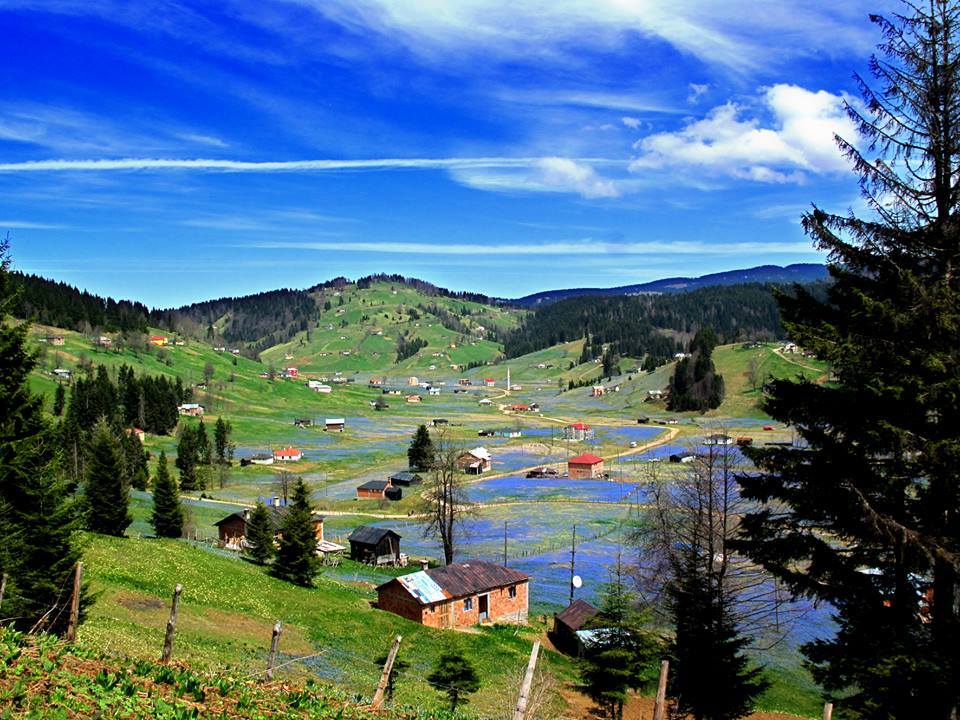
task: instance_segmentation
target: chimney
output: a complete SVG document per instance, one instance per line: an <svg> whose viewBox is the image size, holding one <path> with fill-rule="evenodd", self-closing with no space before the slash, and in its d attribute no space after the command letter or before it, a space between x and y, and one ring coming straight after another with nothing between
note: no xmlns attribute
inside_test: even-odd
<svg viewBox="0 0 960 720"><path fill-rule="evenodd" d="M422 572L423 571L425 571L429 569L429 560L423 558L420 562Z"/></svg>

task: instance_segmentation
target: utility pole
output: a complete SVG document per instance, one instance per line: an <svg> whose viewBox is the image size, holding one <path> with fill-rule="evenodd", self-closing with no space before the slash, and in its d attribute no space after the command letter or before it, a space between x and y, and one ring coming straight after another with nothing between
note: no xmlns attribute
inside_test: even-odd
<svg viewBox="0 0 960 720"><path fill-rule="evenodd" d="M572 533L571 555L570 570L570 595L569 593L570 604L572 604L574 600L574 589L575 565L576 543L576 524L573 524Z"/></svg>
<svg viewBox="0 0 960 720"><path fill-rule="evenodd" d="M506 568L508 559L507 554L507 544L508 540L507 533L507 527L508 523L505 519L504 524L503 547L503 566Z"/></svg>

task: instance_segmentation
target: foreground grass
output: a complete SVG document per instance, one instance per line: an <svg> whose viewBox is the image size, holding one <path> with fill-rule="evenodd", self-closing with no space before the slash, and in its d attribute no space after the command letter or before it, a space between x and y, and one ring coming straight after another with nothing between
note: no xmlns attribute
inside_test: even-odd
<svg viewBox="0 0 960 720"><path fill-rule="evenodd" d="M394 708L383 713L373 713L365 707L367 699L309 680L304 683L260 683L257 679L231 672L210 673L198 671L182 663L163 665L150 661L111 658L88 646L69 646L53 636L27 636L8 629L0 629L0 706L3 717L67 719L76 717L151 718L162 720L184 720L209 717L257 719L305 718L351 720L381 717L415 720L450 716L445 713L428 712L407 708Z"/></svg>
<svg viewBox="0 0 960 720"><path fill-rule="evenodd" d="M412 667L398 682L396 702L436 711L443 707L443 699L423 681L442 649L452 642L460 646L479 670L483 684L470 706L481 714L505 714L511 705L532 641L544 628L487 627L467 634L433 630L371 607L372 584L346 583L320 577L315 589L303 589L269 577L262 568L178 541L91 537L85 556L86 572L97 599L80 631L81 642L101 651L134 658L156 658L162 645L170 595L175 584L183 584L174 657L197 668L255 672L263 669L273 623L279 619L285 623L281 644L282 661L314 654L308 661L293 663L283 671L291 676L310 674L329 680L362 695L372 695L380 672L375 659L387 650L396 633L404 637L401 654ZM572 666L566 658L549 652L542 661L545 671L565 680L571 677Z"/></svg>

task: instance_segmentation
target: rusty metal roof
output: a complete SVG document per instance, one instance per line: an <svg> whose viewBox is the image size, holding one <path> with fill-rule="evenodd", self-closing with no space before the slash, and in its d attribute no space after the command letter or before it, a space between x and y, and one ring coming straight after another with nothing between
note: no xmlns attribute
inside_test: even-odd
<svg viewBox="0 0 960 720"><path fill-rule="evenodd" d="M529 581L529 576L517 570L486 561L471 561L430 569L395 579L422 604L429 604L440 600L423 598L440 598L436 591L422 594L415 591L410 588L436 587L441 590L444 598L456 598L468 596L506 586ZM393 582L391 581L380 586L378 590Z"/></svg>
<svg viewBox="0 0 960 720"><path fill-rule="evenodd" d="M581 629L584 624L599 613L598 609L584 600L578 599L562 611L555 615L555 621L562 624L575 631Z"/></svg>

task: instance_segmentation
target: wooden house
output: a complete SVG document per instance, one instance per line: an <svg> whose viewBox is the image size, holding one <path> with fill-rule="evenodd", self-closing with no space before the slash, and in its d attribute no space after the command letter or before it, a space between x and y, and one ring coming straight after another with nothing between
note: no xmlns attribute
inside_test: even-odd
<svg viewBox="0 0 960 720"><path fill-rule="evenodd" d="M145 432L140 428L132 427L134 428L126 428L125 431L126 435L131 435L135 437L142 443L145 438Z"/></svg>
<svg viewBox="0 0 960 720"><path fill-rule="evenodd" d="M48 335L47 340L51 345L56 346L63 346L65 343L65 337L57 335L49 336Z"/></svg>
<svg viewBox="0 0 960 720"><path fill-rule="evenodd" d="M386 528L379 528L365 525L355 528L348 538L350 546L350 558L357 561L378 564L384 562L387 557L392 564L400 561L400 544L401 536L393 530Z"/></svg>
<svg viewBox="0 0 960 720"><path fill-rule="evenodd" d="M204 410L203 406L196 403L185 403L178 406L178 414L182 416L201 417L204 415Z"/></svg>
<svg viewBox="0 0 960 720"><path fill-rule="evenodd" d="M343 432L345 428L345 418L325 418L324 430L332 432Z"/></svg>
<svg viewBox="0 0 960 720"><path fill-rule="evenodd" d="M468 474L473 474L478 475L490 470L492 463L492 459L489 451L482 447L478 447L463 453L457 459L457 467Z"/></svg>
<svg viewBox="0 0 960 720"><path fill-rule="evenodd" d="M167 337L155 335L151 335L149 340L152 345L159 347L163 347L167 346L169 341Z"/></svg>
<svg viewBox="0 0 960 720"><path fill-rule="evenodd" d="M601 385L596 385L592 387L591 393L592 397L603 397L606 393L606 388Z"/></svg>
<svg viewBox="0 0 960 720"><path fill-rule="evenodd" d="M243 550L246 546L247 523L252 512L252 508L245 508L240 511L232 513L214 524L218 528L219 538L219 546L230 550ZM346 547L327 541L324 537L324 516L314 512L312 518L318 545L318 553L334 553L343 551ZM266 508L276 537L289 510L284 506L279 505L279 498Z"/></svg>
<svg viewBox="0 0 960 720"><path fill-rule="evenodd" d="M568 474L571 479L590 479L603 477L604 473L604 463L603 459L595 455L589 453L585 453L568 460Z"/></svg>
<svg viewBox="0 0 960 720"><path fill-rule="evenodd" d="M526 624L528 615L528 602L529 576L518 570L483 561L471 561L416 572L393 579L377 587L379 609L394 613L410 620L435 628L462 628L484 623L505 623Z"/></svg>
<svg viewBox="0 0 960 720"><path fill-rule="evenodd" d="M599 614L599 610L588 602L578 599L562 611L555 614L553 628L549 636L555 647L566 654L579 657L583 654L584 645L582 637L578 633L582 631L587 623Z"/></svg>
<svg viewBox="0 0 960 720"><path fill-rule="evenodd" d="M411 394L406 397L406 403L422 403L422 396L415 394Z"/></svg>
<svg viewBox="0 0 960 720"><path fill-rule="evenodd" d="M408 486L421 483L422 481L422 476L416 473L409 471L402 471L389 476L389 480L392 485L399 486Z"/></svg>
<svg viewBox="0 0 960 720"><path fill-rule="evenodd" d="M389 500L395 501L402 499L402 488L393 486L391 479L385 480L371 480L357 487L357 499L364 499Z"/></svg>

